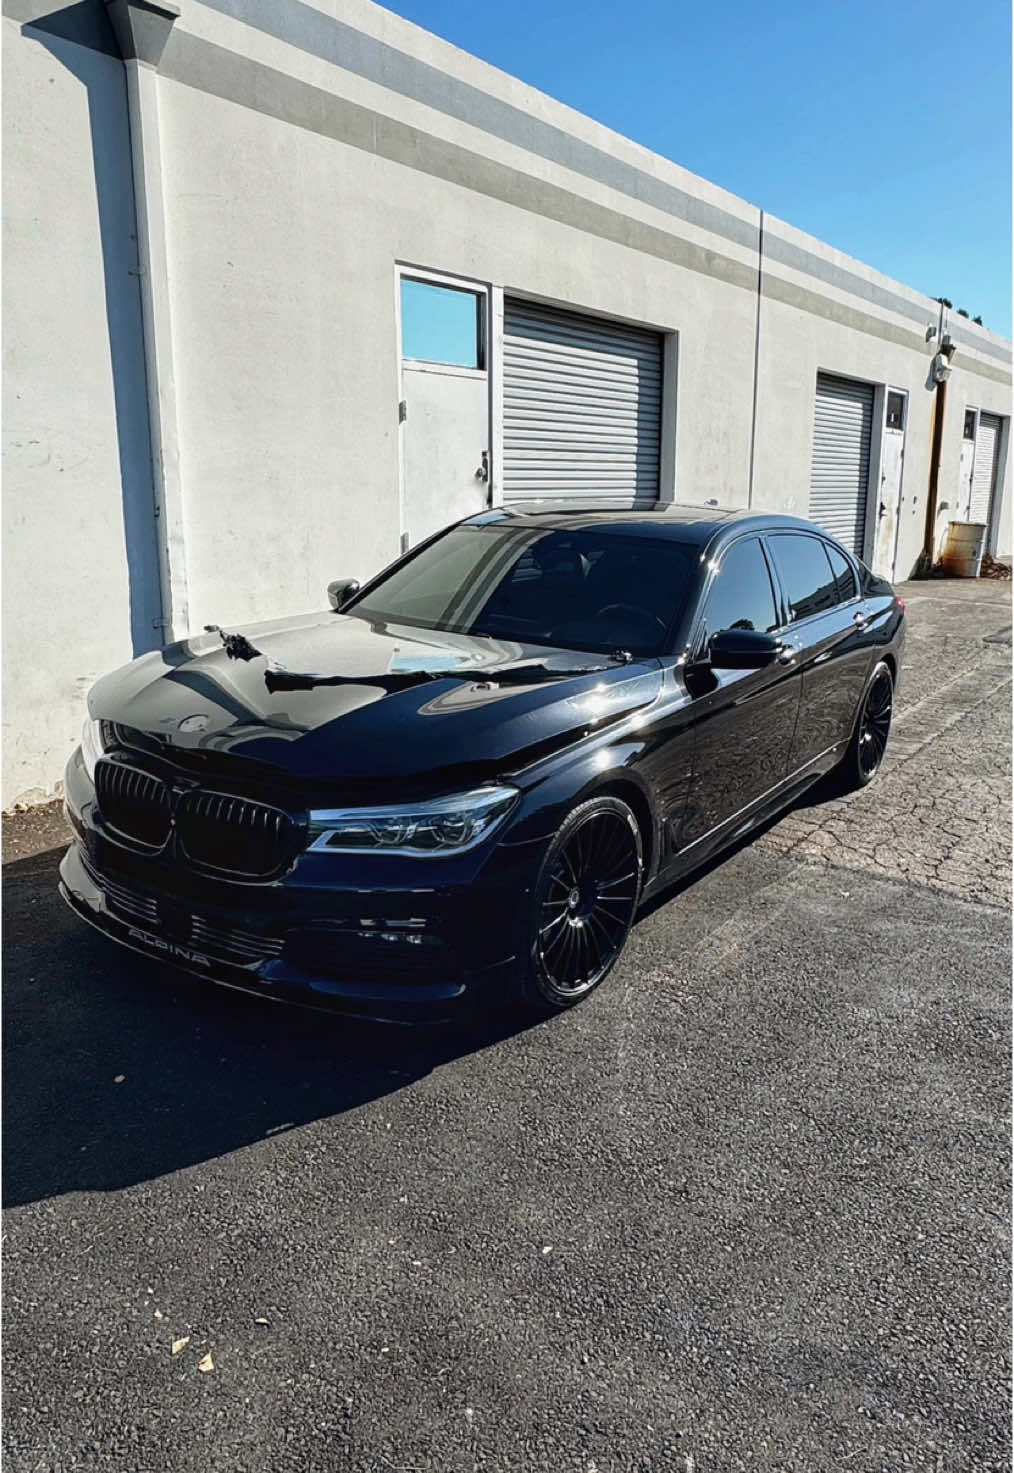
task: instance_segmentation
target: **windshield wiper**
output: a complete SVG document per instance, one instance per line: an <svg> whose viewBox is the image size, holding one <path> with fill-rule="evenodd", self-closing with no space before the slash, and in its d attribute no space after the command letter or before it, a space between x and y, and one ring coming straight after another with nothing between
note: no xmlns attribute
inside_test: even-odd
<svg viewBox="0 0 1014 1473"><path fill-rule="evenodd" d="M391 672L367 676L328 675L290 671L278 666L269 666L264 676L266 686L270 693L289 690L311 690L319 687L352 685L378 686L390 693L441 679L457 680L466 684L471 683L481 688L530 684L548 680L572 678L600 673L611 667L605 664L570 667L556 667L535 663L483 670L440 669L405 672ZM617 650L608 657L612 664L629 664L634 659L630 652Z"/></svg>
<svg viewBox="0 0 1014 1473"><path fill-rule="evenodd" d="M429 670L383 673L366 677L289 671L259 650L241 633L228 633L216 625L207 625L204 631L219 634L228 657L245 661L262 658L267 662L263 680L269 692L309 690L325 686L364 685L378 686L391 693L440 679L456 679L488 688L503 685L522 685L542 680L572 678L604 672L611 665L632 663L634 655L626 649L615 649L606 656L609 664L568 667L551 666L544 663L525 663L488 670Z"/></svg>

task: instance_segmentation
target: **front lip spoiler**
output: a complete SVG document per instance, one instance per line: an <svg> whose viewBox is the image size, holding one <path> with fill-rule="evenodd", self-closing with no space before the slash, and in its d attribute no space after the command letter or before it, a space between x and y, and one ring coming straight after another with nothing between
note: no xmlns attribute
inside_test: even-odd
<svg viewBox="0 0 1014 1473"><path fill-rule="evenodd" d="M175 947L168 941L112 915L106 907L104 894L85 871L75 844L68 851L60 865L59 893L73 912L106 937L148 959L159 961L219 986L278 1002L318 1011L341 1013L370 1021L404 1025L445 1023L459 1018L474 1005L477 993L505 994L504 981L514 966L514 959L454 980L406 985L339 980L309 973L277 958L247 966L206 958L207 965L197 962L198 948Z"/></svg>

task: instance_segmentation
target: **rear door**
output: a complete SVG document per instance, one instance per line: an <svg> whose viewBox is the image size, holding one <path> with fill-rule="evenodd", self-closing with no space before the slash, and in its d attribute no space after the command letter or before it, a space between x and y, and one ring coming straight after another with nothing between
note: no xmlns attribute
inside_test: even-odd
<svg viewBox="0 0 1014 1473"><path fill-rule="evenodd" d="M865 620L856 571L840 549L813 534L788 532L766 535L765 542L781 589L786 621L783 637L796 647L802 688L788 771L794 773L849 737L872 657L864 632Z"/></svg>
<svg viewBox="0 0 1014 1473"><path fill-rule="evenodd" d="M712 634L733 628L773 631L782 622L764 550L756 534L737 539L721 553L719 565L705 594L692 646L695 655L685 674L686 685L693 698L695 718L694 766L689 799L680 836L681 850L698 842L779 784L787 773L800 690L796 665L776 662L762 670L712 670L700 662Z"/></svg>

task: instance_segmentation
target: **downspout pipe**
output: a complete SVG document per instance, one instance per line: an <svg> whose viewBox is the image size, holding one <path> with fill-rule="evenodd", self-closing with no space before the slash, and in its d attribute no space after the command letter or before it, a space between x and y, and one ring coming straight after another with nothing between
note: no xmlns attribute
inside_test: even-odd
<svg viewBox="0 0 1014 1473"><path fill-rule="evenodd" d="M949 368L938 370L936 358L945 357L949 362L955 347L943 329L945 307L941 304L938 334L938 354L934 361L935 391L924 544L915 573L917 577L929 577L935 562L936 524L939 495L939 481L945 420L947 380Z"/></svg>
<svg viewBox="0 0 1014 1473"><path fill-rule="evenodd" d="M946 403L946 381L938 381L935 390L930 463L924 544L916 575L928 577L934 564L939 476Z"/></svg>
<svg viewBox="0 0 1014 1473"><path fill-rule="evenodd" d="M104 0L125 68L141 304L148 416L152 460L153 508L159 559L161 622L162 643L182 638L189 629L189 605L180 468L177 403L174 367L159 118L158 67L180 9L169 0Z"/></svg>

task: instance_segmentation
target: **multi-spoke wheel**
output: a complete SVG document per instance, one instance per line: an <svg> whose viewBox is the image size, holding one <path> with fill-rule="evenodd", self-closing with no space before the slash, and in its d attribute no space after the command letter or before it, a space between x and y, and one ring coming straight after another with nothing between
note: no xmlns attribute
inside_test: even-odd
<svg viewBox="0 0 1014 1473"><path fill-rule="evenodd" d="M563 1009L583 998L603 980L619 956L633 920L639 897L642 873L642 844L637 822L629 807L618 798L604 797L582 804L567 817L548 849L533 896L533 908L529 923L529 966L524 988L528 1000L543 1008Z"/></svg>
<svg viewBox="0 0 1014 1473"><path fill-rule="evenodd" d="M878 662L865 689L854 734L837 774L839 790L846 791L857 789L869 783L880 768L886 749L893 715L894 683L890 668L883 662Z"/></svg>

